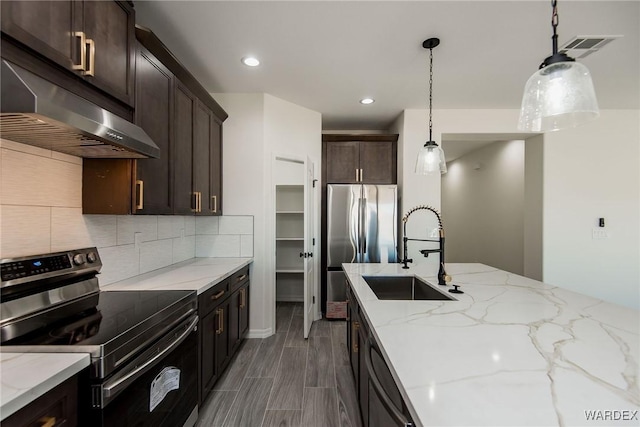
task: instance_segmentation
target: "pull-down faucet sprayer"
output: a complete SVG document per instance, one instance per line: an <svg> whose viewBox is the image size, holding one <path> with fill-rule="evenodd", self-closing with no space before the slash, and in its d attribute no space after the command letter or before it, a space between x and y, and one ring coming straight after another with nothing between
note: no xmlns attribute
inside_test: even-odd
<svg viewBox="0 0 640 427"><path fill-rule="evenodd" d="M403 259L401 262L403 265L402 269L408 269L408 263L412 263L413 259L408 259L408 250L407 245L408 241L434 242L439 243L439 249L424 249L419 251L423 256L428 257L430 253L439 253L439 259L438 282L439 285L446 285L452 278L446 274L444 263L444 249L445 239L444 230L441 217L437 210L430 206L424 205L420 205L409 210L402 218L403 226ZM425 239L407 238L407 223L410 215L419 210L427 210L435 214L438 221L439 236L439 240L431 239Z"/></svg>

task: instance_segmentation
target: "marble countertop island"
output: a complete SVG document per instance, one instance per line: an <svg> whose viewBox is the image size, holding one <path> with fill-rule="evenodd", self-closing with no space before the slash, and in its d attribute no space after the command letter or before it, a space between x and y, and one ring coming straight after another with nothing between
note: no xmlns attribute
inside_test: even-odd
<svg viewBox="0 0 640 427"><path fill-rule="evenodd" d="M420 264L403 271L400 264L342 264L365 317L370 325L415 422L420 426L495 426L510 425L559 426L640 425L639 348L640 315L638 311L559 288L480 264L453 264L447 264L447 271L465 294L452 294L458 301L380 301L363 279L362 275L415 275L431 283L437 283L435 273Z"/></svg>
<svg viewBox="0 0 640 427"><path fill-rule="evenodd" d="M108 285L101 288L105 291L128 290L193 290L200 294L231 275L237 271L253 262L253 258L193 258L188 260Z"/></svg>

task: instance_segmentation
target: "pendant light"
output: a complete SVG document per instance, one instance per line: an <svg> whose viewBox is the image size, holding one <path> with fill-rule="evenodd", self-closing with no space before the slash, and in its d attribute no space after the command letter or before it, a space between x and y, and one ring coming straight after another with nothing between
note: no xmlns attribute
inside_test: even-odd
<svg viewBox="0 0 640 427"><path fill-rule="evenodd" d="M557 0L552 0L552 26L553 30L552 43L552 55L546 58L535 73L528 79L524 92L518 126L519 130L538 132L552 131L567 128L574 127L598 117L599 111L595 93L590 74L586 67L564 53L558 53L557 29L558 23Z"/></svg>
<svg viewBox="0 0 640 427"><path fill-rule="evenodd" d="M438 38L429 38L423 42L423 47L430 50L429 89L429 139L420 150L418 154L415 170L416 173L426 175L433 174L438 172L442 174L446 173L447 169L443 150L438 145L433 139L432 134L432 119L433 79L433 49L439 45L440 41Z"/></svg>

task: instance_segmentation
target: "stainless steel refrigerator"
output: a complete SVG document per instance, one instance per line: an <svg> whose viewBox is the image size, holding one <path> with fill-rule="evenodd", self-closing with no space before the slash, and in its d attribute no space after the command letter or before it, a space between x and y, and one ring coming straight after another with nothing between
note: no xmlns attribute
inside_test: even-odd
<svg viewBox="0 0 640 427"><path fill-rule="evenodd" d="M393 263L397 262L397 234L398 230L397 213L397 185L357 185L329 184L327 188L327 289L326 294L327 304L346 300L345 276L341 268L341 263L377 263L384 262Z"/></svg>

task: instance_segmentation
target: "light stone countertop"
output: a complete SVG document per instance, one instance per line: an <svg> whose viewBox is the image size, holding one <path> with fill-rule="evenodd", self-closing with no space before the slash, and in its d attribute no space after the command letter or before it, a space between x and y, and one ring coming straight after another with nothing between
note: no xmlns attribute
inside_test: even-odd
<svg viewBox="0 0 640 427"><path fill-rule="evenodd" d="M128 290L195 290L199 295L237 271L253 262L253 258L193 258L188 260L101 287L105 291Z"/></svg>
<svg viewBox="0 0 640 427"><path fill-rule="evenodd" d="M88 354L68 353L47 354L33 353L0 353L0 371L1 377L0 400L0 420L5 418L72 376L85 367L89 366L90 358ZM193 290L200 294L244 267L252 263L254 258L195 258L156 270L102 287L102 291L129 290Z"/></svg>
<svg viewBox="0 0 640 427"><path fill-rule="evenodd" d="M415 275L431 283L438 283L434 273L419 264L403 271L400 264L343 264L343 268L377 340L417 426L489 426L510 425L561 426L640 425L640 394L639 383L640 315L638 311L566 290L480 264L459 264L449 263L446 270L465 294L452 294L458 301L380 301L363 279L362 275ZM602 411L590 413L596 420L588 420L585 411Z"/></svg>
<svg viewBox="0 0 640 427"><path fill-rule="evenodd" d="M68 354L18 353L0 353L0 420L3 420L20 409L46 393L90 365L90 355L77 353Z"/></svg>

